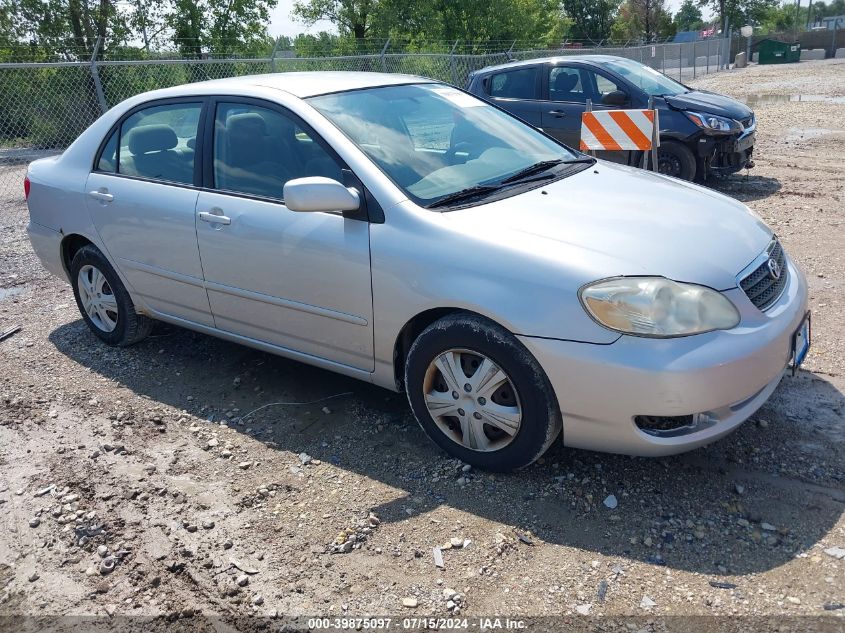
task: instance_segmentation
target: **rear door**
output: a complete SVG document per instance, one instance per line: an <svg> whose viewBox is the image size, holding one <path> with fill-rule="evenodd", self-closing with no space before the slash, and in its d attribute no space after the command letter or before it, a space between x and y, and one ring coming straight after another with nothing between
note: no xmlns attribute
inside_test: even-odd
<svg viewBox="0 0 845 633"><path fill-rule="evenodd" d="M497 72L483 79L483 89L488 99L500 107L536 127L541 127L541 103L540 98L542 65L533 65L529 66L521 66Z"/></svg>
<svg viewBox="0 0 845 633"><path fill-rule="evenodd" d="M152 310L205 325L213 325L197 246L194 212L198 195L200 166L195 157L198 130L204 110L204 98L152 102L130 112L113 131L104 145L86 185L88 210L111 262L117 266L134 290Z"/></svg>

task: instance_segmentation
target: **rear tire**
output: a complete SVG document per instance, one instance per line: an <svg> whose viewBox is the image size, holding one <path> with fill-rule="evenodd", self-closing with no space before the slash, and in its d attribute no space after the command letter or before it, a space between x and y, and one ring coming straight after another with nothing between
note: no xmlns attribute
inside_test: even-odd
<svg viewBox="0 0 845 633"><path fill-rule="evenodd" d="M74 256L70 266L70 276L76 302L82 316L91 331L107 344L117 346L129 346L142 340L149 334L153 326L153 320L137 313L128 292L111 265L102 253L95 246L87 245L80 249Z"/></svg>
<svg viewBox="0 0 845 633"><path fill-rule="evenodd" d="M456 313L439 319L419 335L408 352L405 369L405 386L410 405L418 422L429 437L448 453L464 462L481 469L504 472L528 466L539 458L559 435L562 428L561 416L553 390L539 363L512 334L500 326L482 317L465 313Z"/></svg>
<svg viewBox="0 0 845 633"><path fill-rule="evenodd" d="M696 174L696 160L691 150L685 145L676 141L666 140L668 141L662 141L658 149L658 169L659 173L690 181L694 181Z"/></svg>

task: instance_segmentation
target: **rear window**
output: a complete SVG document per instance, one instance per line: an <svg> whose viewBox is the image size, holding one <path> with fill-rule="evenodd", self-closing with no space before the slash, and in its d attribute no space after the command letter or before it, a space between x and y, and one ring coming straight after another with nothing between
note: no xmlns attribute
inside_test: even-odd
<svg viewBox="0 0 845 633"><path fill-rule="evenodd" d="M489 94L493 97L519 99L536 99L537 71L537 67L527 67L499 73L492 76L489 81Z"/></svg>

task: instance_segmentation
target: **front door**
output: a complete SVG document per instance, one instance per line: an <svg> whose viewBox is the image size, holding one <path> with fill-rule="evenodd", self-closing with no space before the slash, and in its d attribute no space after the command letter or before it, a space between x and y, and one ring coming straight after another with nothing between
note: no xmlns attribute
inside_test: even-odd
<svg viewBox="0 0 845 633"><path fill-rule="evenodd" d="M208 136L213 165L206 191L200 192L196 205L198 241L210 306L218 329L367 371L374 369L369 238L368 222L344 217L338 213L298 213L286 209L282 196L285 181L303 176L322 176L343 180L339 161L305 124L280 107L231 100L216 103L212 131Z"/></svg>
<svg viewBox="0 0 845 633"><path fill-rule="evenodd" d="M87 203L92 220L110 258L145 304L157 312L209 326L213 324L203 280L203 274L196 240L195 213L198 191L193 185L200 174L193 156L203 102L177 101L145 107L129 114L111 135L86 183Z"/></svg>
<svg viewBox="0 0 845 633"><path fill-rule="evenodd" d="M552 66L547 68L548 76L548 99L544 104L542 111L542 127L545 132L572 148L579 149L580 137L581 116L586 107L586 100L591 96L585 89L586 82L582 76L582 70L576 67L562 66Z"/></svg>
<svg viewBox="0 0 845 633"><path fill-rule="evenodd" d="M580 148L582 115L586 110L587 100L589 100L594 111L622 109L618 106L608 106L603 104L604 95L623 88L607 76L587 67L576 65L556 65L548 67L546 83L548 98L542 111L542 127L549 134L576 150ZM596 155L600 158L620 163L629 163L629 151L601 151Z"/></svg>

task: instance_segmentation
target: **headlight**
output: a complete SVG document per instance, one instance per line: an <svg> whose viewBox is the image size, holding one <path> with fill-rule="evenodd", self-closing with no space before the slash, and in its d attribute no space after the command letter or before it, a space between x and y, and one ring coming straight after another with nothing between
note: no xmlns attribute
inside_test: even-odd
<svg viewBox="0 0 845 633"><path fill-rule="evenodd" d="M728 118L710 114L691 112L685 112L685 115L694 123L705 130L720 133L729 133L737 131L742 131L742 127L740 123Z"/></svg>
<svg viewBox="0 0 845 633"><path fill-rule="evenodd" d="M739 313L733 304L720 293L704 286L676 282L660 277L621 277L592 283L582 288L579 294L584 307L597 322L610 329L633 335L664 338L683 336L736 327L740 320Z"/></svg>

